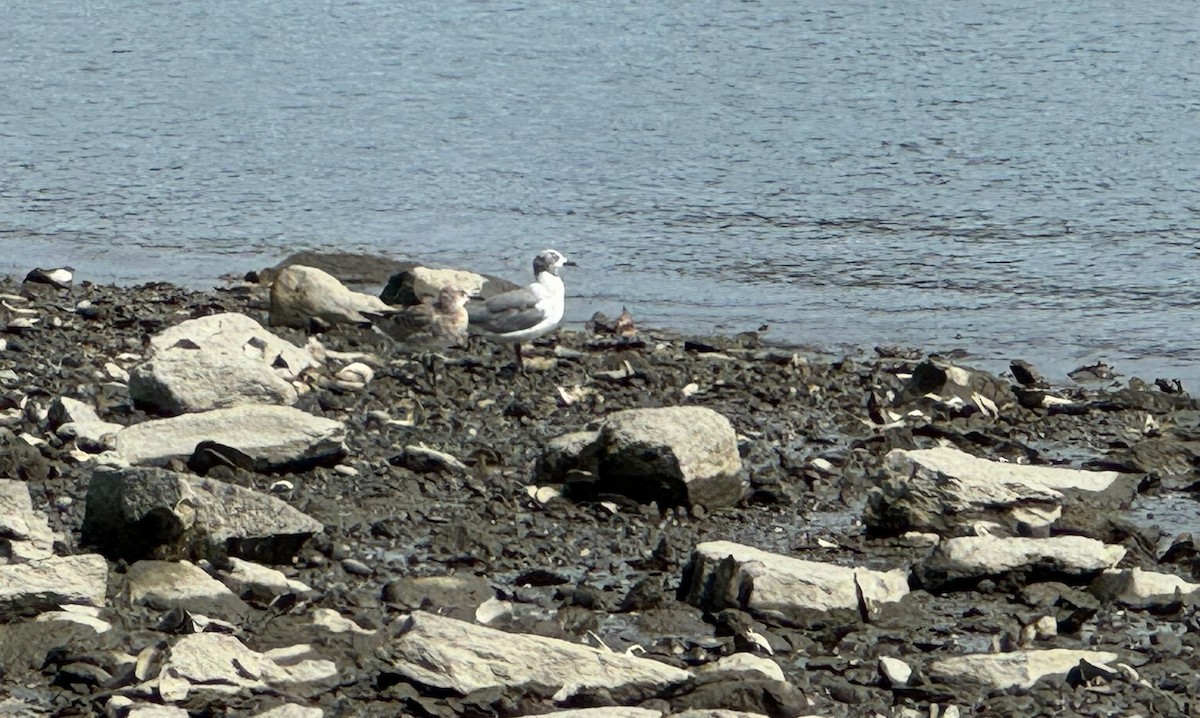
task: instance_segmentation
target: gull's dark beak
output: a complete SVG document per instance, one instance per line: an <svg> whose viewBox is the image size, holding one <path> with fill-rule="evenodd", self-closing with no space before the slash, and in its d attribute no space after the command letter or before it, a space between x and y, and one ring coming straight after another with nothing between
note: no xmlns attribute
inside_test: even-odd
<svg viewBox="0 0 1200 718"><path fill-rule="evenodd" d="M576 267L580 266L574 261L572 260L566 260L563 264L563 266L567 266Z"/></svg>

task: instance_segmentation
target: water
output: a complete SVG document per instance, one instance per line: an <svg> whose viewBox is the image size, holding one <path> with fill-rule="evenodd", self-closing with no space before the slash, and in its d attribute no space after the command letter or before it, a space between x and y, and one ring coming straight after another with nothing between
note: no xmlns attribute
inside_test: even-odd
<svg viewBox="0 0 1200 718"><path fill-rule="evenodd" d="M223 274L267 266L299 248L368 251L525 278L534 252L555 246L584 265L568 276L570 322L626 306L645 324L730 333L770 324L769 339L836 350L886 343L971 351L979 365L996 369L1021 356L1058 380L1074 367L1104 358L1126 374L1178 377L1200 390L1200 342L1192 319L1200 224L1200 12L1182 0L1139 6L1113 0L1060 3L977 0L593 3L336 0L167 2L90 0L0 1L0 273L70 263L84 279L128 283L164 279L205 288Z"/></svg>

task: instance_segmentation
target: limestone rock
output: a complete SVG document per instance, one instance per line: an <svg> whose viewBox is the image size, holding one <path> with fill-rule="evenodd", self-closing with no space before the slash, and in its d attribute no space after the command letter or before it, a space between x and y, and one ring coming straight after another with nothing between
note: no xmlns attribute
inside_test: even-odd
<svg viewBox="0 0 1200 718"><path fill-rule="evenodd" d="M599 429L589 434L577 432L555 439L538 466L538 483L567 482L565 494L570 498L590 499L603 494L621 494L642 502L657 501L660 507L680 505L703 506L709 508L732 505L742 498L747 488L734 429L724 416L706 407L688 406L617 411L604 418Z"/></svg>
<svg viewBox="0 0 1200 718"><path fill-rule="evenodd" d="M758 656L751 653L740 652L723 657L714 663L707 665L701 671L705 673L716 672L725 672L733 674L747 674L759 677L763 677L782 682L787 680L779 664L769 658Z"/></svg>
<svg viewBox="0 0 1200 718"><path fill-rule="evenodd" d="M124 427L120 424L102 420L93 407L81 401L68 397L57 397L50 405L48 412L48 421L59 437L66 439L74 439L78 447L86 451L100 451L108 448L106 441Z"/></svg>
<svg viewBox="0 0 1200 718"><path fill-rule="evenodd" d="M344 453L345 426L340 422L315 416L291 407L260 405L243 405L234 407L149 421L127 427L116 434L115 451L120 458L132 465L162 466L174 459L187 460L200 442L209 441L236 449L251 458L257 471L277 470L336 460Z"/></svg>
<svg viewBox="0 0 1200 718"><path fill-rule="evenodd" d="M477 690L495 688L546 697L562 703L583 690L606 689L618 703L635 703L688 680L691 673L648 659L602 651L572 642L530 635L513 634L419 611L409 615L402 634L389 646L394 669L401 677L421 685L465 695Z"/></svg>
<svg viewBox="0 0 1200 718"><path fill-rule="evenodd" d="M293 594L304 596L312 594L312 588L302 582L288 578L283 572L231 556L229 560L233 570L219 573L219 578L229 589L242 598L248 598L264 602L268 602L279 596Z"/></svg>
<svg viewBox="0 0 1200 718"><path fill-rule="evenodd" d="M271 286L270 297L270 325L308 328L313 320L332 325L370 325L370 314L391 314L394 309L375 296L352 291L331 275L319 269L302 265L290 265L278 271Z"/></svg>
<svg viewBox="0 0 1200 718"><path fill-rule="evenodd" d="M0 566L0 613L27 615L57 608L61 604L77 604L89 606L103 606L107 590L108 562L97 553L62 557L56 556L28 563Z"/></svg>
<svg viewBox="0 0 1200 718"><path fill-rule="evenodd" d="M236 693L244 689L259 691L275 690L290 696L316 695L338 684L337 666L328 660L308 658L306 650L299 656L287 649L262 653L251 650L232 635L213 633L197 633L181 636L171 648L157 678L158 688L164 700L175 702L184 700L192 692Z"/></svg>
<svg viewBox="0 0 1200 718"><path fill-rule="evenodd" d="M1017 571L1068 578L1087 579L1115 566L1125 555L1126 549L1118 545L1109 545L1094 539L1077 536L1059 536L1047 538L1008 538L988 536L952 538L939 543L917 571L925 588L932 591L948 590L960 585L973 583L983 578L1000 576Z"/></svg>
<svg viewBox="0 0 1200 718"><path fill-rule="evenodd" d="M934 661L927 666L927 674L934 680L951 684L981 684L994 690L1015 687L1028 688L1045 676L1060 675L1064 677L1083 660L1102 663L1111 663L1118 659L1117 654L1108 652L1062 649L1016 651L996 654L977 654L953 657Z"/></svg>
<svg viewBox="0 0 1200 718"><path fill-rule="evenodd" d="M185 561L176 562L146 560L136 562L129 567L125 578L126 584L125 590L131 603L135 605L144 605L163 611L175 608L234 621L244 619L250 612L250 608L223 584L192 563Z"/></svg>
<svg viewBox="0 0 1200 718"><path fill-rule="evenodd" d="M1200 584L1188 582L1177 575L1146 571L1136 567L1131 569L1110 569L1103 572L1089 587L1089 592L1104 601L1115 601L1134 608L1144 608L1166 607L1178 600L1190 606L1200 601Z"/></svg>
<svg viewBox="0 0 1200 718"><path fill-rule="evenodd" d="M212 479L195 477L155 468L102 469L96 469L89 486L81 539L84 545L94 545L107 555L133 560L141 558L177 558L195 554L204 555L214 548L244 558L269 562L286 562L310 536L323 530L320 523L273 496Z"/></svg>
<svg viewBox="0 0 1200 718"><path fill-rule="evenodd" d="M407 306L435 300L442 287L449 285L461 289L479 301L485 301L495 295L518 288L516 284L500 278L464 270L448 269L438 269L414 265L392 275L380 296L381 300L388 305Z"/></svg>
<svg viewBox="0 0 1200 718"><path fill-rule="evenodd" d="M52 557L54 537L45 515L34 511L28 487L24 482L0 478L0 565L10 563L23 563Z"/></svg>
<svg viewBox="0 0 1200 718"><path fill-rule="evenodd" d="M884 475L869 497L863 521L876 533L899 534L908 531L933 531L944 536L965 535L980 521L992 525L997 532L1014 533L1018 526L1046 530L1063 516L1064 508L1074 503L1092 506L1105 502L1114 508L1136 495L1136 476L1110 471L1088 471L1064 468L1013 464L978 458L949 446L922 450L892 450L884 460Z"/></svg>
<svg viewBox="0 0 1200 718"><path fill-rule="evenodd" d="M908 570L902 569L884 572L797 559L726 541L699 543L694 550L679 589L680 598L691 604L715 611L730 607L784 622L800 620L812 613L840 609L859 610L858 593L860 589L868 607L879 603L900 601L908 592Z"/></svg>
<svg viewBox="0 0 1200 718"><path fill-rule="evenodd" d="M167 329L151 338L149 359L133 369L128 389L135 403L167 415L199 411L247 403L293 404L298 395L291 382L317 363L308 352L271 333L253 319L240 313L222 313L188 320Z"/></svg>

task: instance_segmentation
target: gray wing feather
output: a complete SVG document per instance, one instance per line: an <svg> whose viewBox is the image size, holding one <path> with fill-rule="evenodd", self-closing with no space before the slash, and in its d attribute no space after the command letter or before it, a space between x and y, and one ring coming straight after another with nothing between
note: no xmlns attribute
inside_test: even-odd
<svg viewBox="0 0 1200 718"><path fill-rule="evenodd" d="M544 315L536 306L542 297L532 289L522 288L498 295L474 306L468 306L471 324L485 332L496 334L503 334L528 328L535 325L543 319Z"/></svg>
<svg viewBox="0 0 1200 718"><path fill-rule="evenodd" d="M489 314L485 320L479 323L479 327L486 332L494 334L504 334L527 329L539 323L544 319L544 315L540 310L531 307L522 311L512 310L497 314Z"/></svg>

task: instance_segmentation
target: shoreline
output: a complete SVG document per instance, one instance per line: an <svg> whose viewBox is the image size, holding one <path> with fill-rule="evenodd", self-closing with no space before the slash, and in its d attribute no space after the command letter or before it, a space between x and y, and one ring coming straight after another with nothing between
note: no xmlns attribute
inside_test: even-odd
<svg viewBox="0 0 1200 718"><path fill-rule="evenodd" d="M1022 388L1006 379L917 357L820 358L773 347L741 347L735 337L696 337L717 351L686 346L689 338L642 329L639 343L571 331L535 345L528 373L512 372L508 349L484 343L446 352L435 389L420 369L357 328L319 335L327 359L303 378L295 410L345 426L343 453L332 461L262 470L218 449L214 464L169 458L167 468L278 499L324 526L274 569L309 588L284 609L277 593L236 583L224 552L162 556L178 568L184 558L228 586L246 607L213 597L129 602L137 561L107 558L108 578L97 618L110 624L103 634L69 637L66 660L40 671L57 638L43 635L24 609L10 607L0 623L0 646L23 635L24 652L5 658L6 690L20 682L44 684L49 708L102 711L113 691L136 702L181 705L122 676L118 653L136 658L153 641L166 641L159 660L177 660L181 640L215 635L221 626L157 628L174 609L225 621L251 651L308 645L308 659L331 663L336 685L275 687L271 700L249 689L223 694L193 684L187 708L250 713L288 703L333 714L526 715L585 703L635 705L670 716L689 708L732 708L784 718L949 709L1021 716L1058 706L1065 692L1094 714L1187 706L1194 685L1171 679L1181 662L1197 675L1196 634L1173 632L1193 615L1190 601L1133 606L1118 594L1095 594L1101 570L1045 560L977 573L933 563L940 547L962 538L1014 541L1090 537L1124 556L1116 565L1198 581L1185 549L1158 555L1145 547L1184 541L1126 525L1114 491L1081 501L1082 485L1018 500L1016 522L990 508L964 508L924 527L899 503L882 513L867 500L900 476L888 467L906 453L949 445L993 467L1019 466L1086 470L1072 481L1112 472L1135 496L1179 491L1190 485L1190 468L1180 469L1194 400L1160 391ZM0 360L8 406L3 426L32 440L41 460L19 459L33 507L58 535L56 558L90 555L82 539L93 475L107 445L88 447L57 424L50 407L64 395L94 407L100 420L135 427L161 418L129 401L129 377L146 358L145 339L186 321L229 311L267 323L264 289L248 285L199 291L152 283L132 288L93 285L37 293L20 307L37 312L37 328L9 333ZM732 506L653 506L610 494L579 502L555 496L541 468L552 440L623 411L659 407L705 408L728 419L734 431L746 496ZM421 609L524 636L544 636L621 653L640 644L646 659L692 673L688 681L632 700L616 688L564 703L528 684L508 685L466 697L404 678L402 647L433 628L404 622ZM783 577L787 558L908 575L904 597L816 611L756 604L753 591L723 606L693 581L704 564L696 551L710 542L733 542L769 554L761 565ZM981 684L989 669L948 670L944 659L1058 650L1113 652L1141 675L1072 678L1069 665L1024 688ZM778 667L782 681L737 668L726 680L704 670L731 655L747 655ZM342 374L354 353L383 353L369 381L347 381ZM910 666L917 676L903 684L879 667L886 656ZM358 626L337 631L319 626L327 611ZM300 348L310 339L295 329L269 330ZM108 677L89 681L79 665L101 668ZM413 446L442 452L459 463L423 454ZM912 377L943 377L938 387Z"/></svg>

